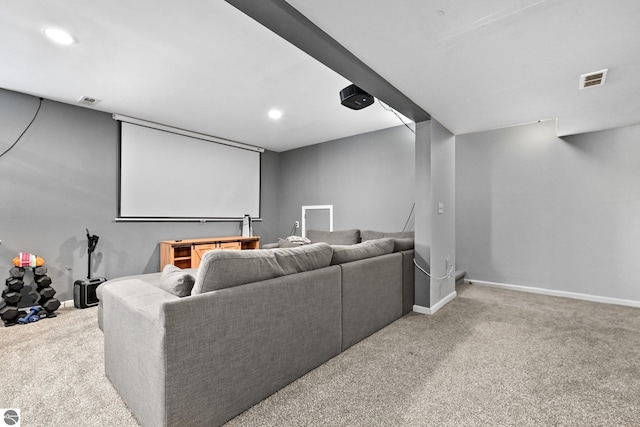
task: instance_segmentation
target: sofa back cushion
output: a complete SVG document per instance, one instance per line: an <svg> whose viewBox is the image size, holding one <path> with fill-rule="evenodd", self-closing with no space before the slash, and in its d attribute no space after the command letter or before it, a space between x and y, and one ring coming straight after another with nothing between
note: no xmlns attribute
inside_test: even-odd
<svg viewBox="0 0 640 427"><path fill-rule="evenodd" d="M372 240L353 245L333 245L333 256L331 262L332 265L340 264L392 253L394 249L394 243L393 239L387 238Z"/></svg>
<svg viewBox="0 0 640 427"><path fill-rule="evenodd" d="M369 230L362 230L361 233L361 240L364 241L377 239L384 238L411 238L411 239L415 238L415 231L390 232L384 232Z"/></svg>
<svg viewBox="0 0 640 427"><path fill-rule="evenodd" d="M414 247L415 231L393 232L383 232L368 230L363 230L361 233L361 241L366 241L383 238L393 238L394 242L394 252L398 252L413 249Z"/></svg>
<svg viewBox="0 0 640 427"><path fill-rule="evenodd" d="M312 243L323 242L333 245L350 245L360 243L360 229L348 229L350 230L331 231L309 230L305 232L306 236Z"/></svg>
<svg viewBox="0 0 640 427"><path fill-rule="evenodd" d="M207 252L203 255L196 277L195 284L191 294L194 295L244 284L283 276L285 272L280 265L273 250L262 250L215 250Z"/></svg>
<svg viewBox="0 0 640 427"><path fill-rule="evenodd" d="M285 275L297 273L321 268L329 266L331 262L333 251L332 247L326 243L316 243L312 244L287 248L283 247L272 249L271 252L274 253L278 263L282 269Z"/></svg>

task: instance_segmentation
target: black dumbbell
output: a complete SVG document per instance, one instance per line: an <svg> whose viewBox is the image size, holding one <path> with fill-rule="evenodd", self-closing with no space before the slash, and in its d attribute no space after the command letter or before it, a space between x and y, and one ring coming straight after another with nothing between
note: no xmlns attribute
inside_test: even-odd
<svg viewBox="0 0 640 427"><path fill-rule="evenodd" d="M56 291L51 287L48 287L41 289L39 292L40 295L42 300L46 300L51 298L55 295Z"/></svg>
<svg viewBox="0 0 640 427"><path fill-rule="evenodd" d="M8 305L4 305L0 310L0 318L5 321L12 321L18 317L20 313L17 307L17 306Z"/></svg>
<svg viewBox="0 0 640 427"><path fill-rule="evenodd" d="M59 300L55 298L51 298L45 302L40 304L44 310L45 309L49 314L53 312L59 308L61 304Z"/></svg>
<svg viewBox="0 0 640 427"><path fill-rule="evenodd" d="M35 276L42 276L46 275L47 271L47 267L43 265L44 266L39 266L34 268L33 271Z"/></svg>
<svg viewBox="0 0 640 427"><path fill-rule="evenodd" d="M16 304L21 300L22 296L20 292L16 292L4 290L2 293L2 298L7 302L5 303L13 305Z"/></svg>
<svg viewBox="0 0 640 427"><path fill-rule="evenodd" d="M14 266L9 270L11 277L18 278L19 278L23 277L25 273L25 269L21 267L16 267Z"/></svg>
<svg viewBox="0 0 640 427"><path fill-rule="evenodd" d="M40 289L48 287L52 282L51 278L45 275L40 275L42 276L35 276L35 282L37 286L38 289Z"/></svg>
<svg viewBox="0 0 640 427"><path fill-rule="evenodd" d="M19 291L23 288L24 284L24 282L22 279L13 277L11 278L6 279L6 284L9 290L12 291Z"/></svg>

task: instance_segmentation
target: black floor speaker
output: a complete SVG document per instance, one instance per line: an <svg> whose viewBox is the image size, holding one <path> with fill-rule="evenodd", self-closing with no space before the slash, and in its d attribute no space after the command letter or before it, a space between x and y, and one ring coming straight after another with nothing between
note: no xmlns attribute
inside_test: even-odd
<svg viewBox="0 0 640 427"><path fill-rule="evenodd" d="M78 280L74 282L74 306L77 308L86 308L94 306L98 304L99 300L96 293L96 290L98 286L106 281L106 278L96 277L98 278L94 278L83 280Z"/></svg>

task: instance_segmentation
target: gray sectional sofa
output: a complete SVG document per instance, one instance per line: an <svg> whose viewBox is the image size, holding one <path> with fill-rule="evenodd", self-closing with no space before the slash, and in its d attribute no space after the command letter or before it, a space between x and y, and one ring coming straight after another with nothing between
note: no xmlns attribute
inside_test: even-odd
<svg viewBox="0 0 640 427"><path fill-rule="evenodd" d="M180 270L169 266L162 272L110 280L99 287L99 321L105 339L105 373L142 426L214 426L221 425L296 379L412 310L414 286L413 251L410 237L361 234L358 230L357 243L341 244L315 243L303 246L245 251L212 251L205 254L198 270ZM322 240L344 243L338 232L328 236L317 236Z"/></svg>

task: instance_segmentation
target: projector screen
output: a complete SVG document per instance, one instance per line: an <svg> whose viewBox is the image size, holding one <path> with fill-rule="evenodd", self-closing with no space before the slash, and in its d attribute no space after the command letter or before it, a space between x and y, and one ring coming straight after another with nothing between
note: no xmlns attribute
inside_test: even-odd
<svg viewBox="0 0 640 427"><path fill-rule="evenodd" d="M260 215L260 150L252 147L243 148L200 138L191 132L189 136L168 131L122 121L121 126L120 182L120 196L119 219L155 220L168 219L196 220L217 219L241 219L246 213L257 219Z"/></svg>

